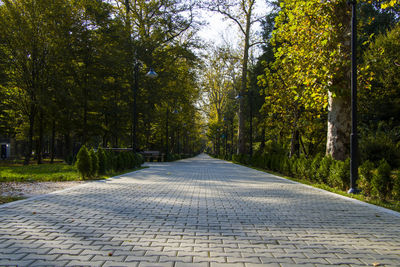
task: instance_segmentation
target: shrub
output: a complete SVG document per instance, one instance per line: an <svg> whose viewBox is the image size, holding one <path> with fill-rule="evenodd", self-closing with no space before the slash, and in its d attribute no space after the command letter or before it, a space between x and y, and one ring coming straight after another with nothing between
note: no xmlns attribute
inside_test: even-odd
<svg viewBox="0 0 400 267"><path fill-rule="evenodd" d="M304 179L312 179L310 178L311 174L311 160L307 159L304 155L302 155L298 158L297 163L297 167L296 167L299 178Z"/></svg>
<svg viewBox="0 0 400 267"><path fill-rule="evenodd" d="M383 133L379 133L377 134L368 136L362 139L360 143L360 153L363 161L368 160L378 164L381 159L385 159L389 165L394 167L398 166L400 157L400 153L395 144L388 136Z"/></svg>
<svg viewBox="0 0 400 267"><path fill-rule="evenodd" d="M116 153L114 156L115 167L114 170L118 171L122 171L124 168L124 158L123 153Z"/></svg>
<svg viewBox="0 0 400 267"><path fill-rule="evenodd" d="M358 186L364 193L364 194L368 196L371 195L371 183L373 175L373 171L375 167L373 162L366 160L359 168L359 175Z"/></svg>
<svg viewBox="0 0 400 267"><path fill-rule="evenodd" d="M295 156L290 157L289 159L290 171L289 175L296 176L297 176L297 156L293 155Z"/></svg>
<svg viewBox="0 0 400 267"><path fill-rule="evenodd" d="M98 173L99 165L97 154L92 148L89 152L90 160L90 175L91 177L95 177L97 174Z"/></svg>
<svg viewBox="0 0 400 267"><path fill-rule="evenodd" d="M391 168L387 161L385 159L381 160L379 165L374 175L373 175L371 184L372 186L372 190L373 196L375 196L382 200L385 200L390 190L390 180Z"/></svg>
<svg viewBox="0 0 400 267"><path fill-rule="evenodd" d="M393 195L394 199L400 201L400 172L399 170L395 176L394 175L394 180Z"/></svg>
<svg viewBox="0 0 400 267"><path fill-rule="evenodd" d="M312 181L316 181L318 180L317 177L318 170L320 166L321 162L323 158L321 154L319 153L312 159L310 167L310 180Z"/></svg>
<svg viewBox="0 0 400 267"><path fill-rule="evenodd" d="M330 168L333 162L332 156L328 155L322 158L322 159L316 175L318 181L322 183L326 183L330 172Z"/></svg>
<svg viewBox="0 0 400 267"><path fill-rule="evenodd" d="M77 157L76 166L83 179L87 178L90 176L91 172L91 161L89 153L85 145L83 145L80 149L77 155Z"/></svg>
<svg viewBox="0 0 400 267"><path fill-rule="evenodd" d="M329 173L328 180L328 184L333 187L340 188L338 189L344 190L348 188L349 187L350 171L350 159L346 159L346 161L333 161L330 168Z"/></svg>
<svg viewBox="0 0 400 267"><path fill-rule="evenodd" d="M290 163L289 159L285 156L283 156L281 171L283 174L288 175L290 174Z"/></svg>
<svg viewBox="0 0 400 267"><path fill-rule="evenodd" d="M99 148L97 153L98 161L98 172L101 176L102 175L106 173L106 156L105 151L101 148Z"/></svg>

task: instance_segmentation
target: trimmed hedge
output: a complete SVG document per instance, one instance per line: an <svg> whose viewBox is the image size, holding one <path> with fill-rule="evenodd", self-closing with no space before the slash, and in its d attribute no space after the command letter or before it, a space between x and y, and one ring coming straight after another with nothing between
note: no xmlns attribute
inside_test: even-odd
<svg viewBox="0 0 400 267"><path fill-rule="evenodd" d="M97 152L92 149L89 151L86 146L82 146L77 156L76 166L83 179L92 179L97 177L97 175L103 175L107 173L119 172L140 167L144 162L143 156L139 154L130 151L124 152L119 152L108 150L106 151L100 147Z"/></svg>
<svg viewBox="0 0 400 267"><path fill-rule="evenodd" d="M350 188L350 158L343 161L334 160L331 156L323 156L318 154L313 158L308 158L303 155L299 157L295 156L288 158L285 154L270 152L272 153L255 154L252 158L248 155L232 155L232 161L235 162L277 172L289 176L310 181L311 182L325 184L331 187L346 191ZM381 160L376 170L374 164L369 161L365 161L359 168L359 178L357 182L359 187L364 195L383 200L390 199L396 199L400 200L400 172L392 174L391 168L389 164L386 160ZM230 158L224 155L212 155L215 157L222 159Z"/></svg>

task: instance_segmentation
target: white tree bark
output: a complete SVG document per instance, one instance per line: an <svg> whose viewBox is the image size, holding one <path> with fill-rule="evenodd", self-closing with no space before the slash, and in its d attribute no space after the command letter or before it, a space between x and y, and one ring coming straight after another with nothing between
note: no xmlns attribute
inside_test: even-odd
<svg viewBox="0 0 400 267"><path fill-rule="evenodd" d="M350 144L351 122L351 107L350 98L345 96L338 96L334 97L330 91L329 94L328 121L326 152L327 155L331 155L334 159L339 160L345 160L349 155Z"/></svg>

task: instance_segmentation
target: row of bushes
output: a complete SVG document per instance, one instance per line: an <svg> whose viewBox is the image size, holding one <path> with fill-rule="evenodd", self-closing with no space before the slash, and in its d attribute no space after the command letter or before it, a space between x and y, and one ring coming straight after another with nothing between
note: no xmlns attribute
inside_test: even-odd
<svg viewBox="0 0 400 267"><path fill-rule="evenodd" d="M77 168L83 179L89 179L97 177L99 175L103 175L110 172L118 172L126 170L140 167L144 160L141 154L130 152L119 152L108 150L107 151L101 148L96 151L93 149L88 150L86 146L82 146L77 155L75 164Z"/></svg>
<svg viewBox="0 0 400 267"><path fill-rule="evenodd" d="M277 172L288 176L307 180L313 183L319 183L328 185L328 186L342 190L348 190L350 185L350 160L342 161L338 161L329 156L323 156L319 154L313 158L307 158L303 155L299 157L293 157L289 158L285 155L281 154L272 154L267 153L260 155L256 155L252 157L248 155L233 155L232 160L239 163ZM388 162L383 159L376 165L369 161L365 161L359 168L359 178L357 182L358 186L364 195L369 196L383 200L392 199L400 200L400 173L392 172L391 168ZM219 155L218 158L230 160L230 156Z"/></svg>

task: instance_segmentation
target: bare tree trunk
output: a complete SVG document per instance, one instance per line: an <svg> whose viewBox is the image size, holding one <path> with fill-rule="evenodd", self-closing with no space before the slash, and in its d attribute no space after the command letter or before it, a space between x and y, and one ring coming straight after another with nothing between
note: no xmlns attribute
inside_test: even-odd
<svg viewBox="0 0 400 267"><path fill-rule="evenodd" d="M53 119L52 124L52 128L51 145L51 162L49 163L54 163L55 153L55 137L56 131L55 133L56 128L55 130L56 125L55 123L55 119Z"/></svg>
<svg viewBox="0 0 400 267"><path fill-rule="evenodd" d="M327 135L326 154L330 155L337 160L344 160L349 156L350 148L351 118L351 103L350 92L351 70L350 64L351 46L350 38L351 24L351 18L350 5L343 1L336 5L335 17L334 24L338 25L342 24L340 36L342 45L342 56L348 61L348 65L340 70L334 80L332 87L341 88L335 92L336 97L330 92L328 92L328 124Z"/></svg>
<svg viewBox="0 0 400 267"><path fill-rule="evenodd" d="M337 160L345 160L349 155L350 142L351 122L351 115L350 111L351 105L349 97L342 97L338 96L334 97L330 91L329 94L328 122L326 153L330 155Z"/></svg>
<svg viewBox="0 0 400 267"><path fill-rule="evenodd" d="M28 139L28 143L25 156L24 165L29 165L30 161L30 158L32 154L33 146L33 135L34 131L35 113L35 104L32 103L30 106L29 123Z"/></svg>
<svg viewBox="0 0 400 267"><path fill-rule="evenodd" d="M249 56L250 42L250 35L251 17L251 13L252 9L250 8L246 17L245 40L244 52L243 59L242 68L241 85L239 105L239 112L238 117L239 121L238 134L238 154L245 154L246 152L245 126L245 115L244 111L245 101L244 96L246 92L247 86L248 61Z"/></svg>
<svg viewBox="0 0 400 267"><path fill-rule="evenodd" d="M291 142L290 157L297 156L299 155L299 151L300 147L299 142L299 133L298 129L294 129L292 133Z"/></svg>
<svg viewBox="0 0 400 267"><path fill-rule="evenodd" d="M264 150L265 146L265 135L266 131L265 126L262 126L261 139L260 150L261 154Z"/></svg>
<svg viewBox="0 0 400 267"><path fill-rule="evenodd" d="M37 164L42 164L43 152L43 127L44 127L43 123L44 117L42 108L39 113L39 134L37 148Z"/></svg>

